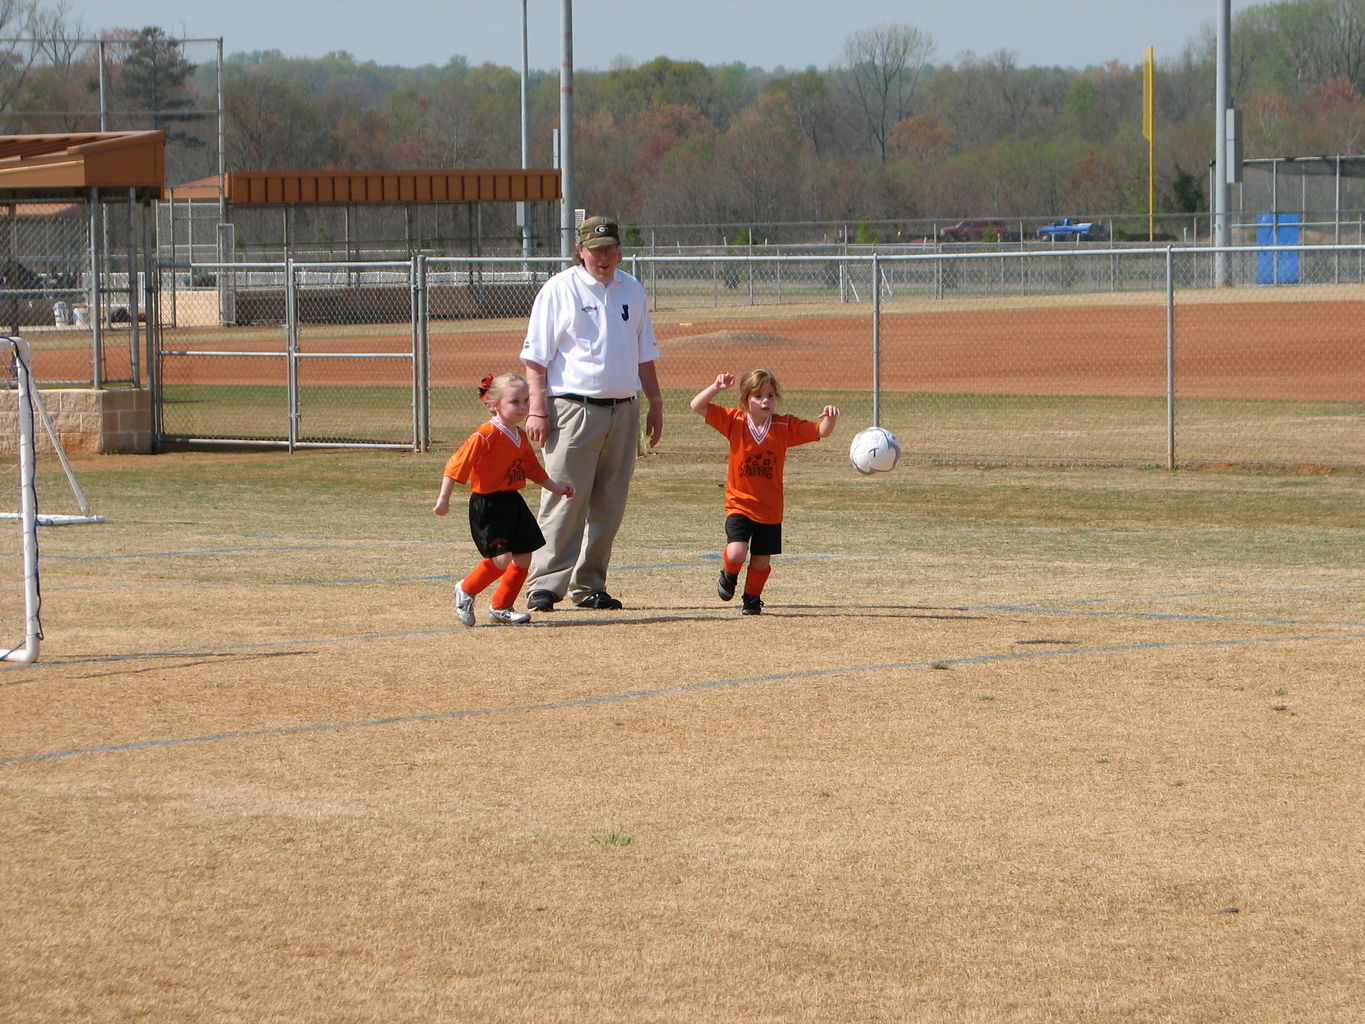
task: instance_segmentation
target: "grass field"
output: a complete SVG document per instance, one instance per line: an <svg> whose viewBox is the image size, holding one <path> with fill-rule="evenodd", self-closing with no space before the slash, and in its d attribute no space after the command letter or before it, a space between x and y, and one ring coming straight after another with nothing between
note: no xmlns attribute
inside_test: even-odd
<svg viewBox="0 0 1365 1024"><path fill-rule="evenodd" d="M887 393L879 401L878 418L908 444L910 459L920 462L992 462L1163 466L1167 464L1166 402L1163 398L1051 395ZM1365 417L1360 406L1333 401L1204 399L1184 399L1178 405L1177 464L1241 463L1286 466L1302 465L1307 457L1319 466L1356 467L1365 462ZM190 438L288 438L290 409L284 385L168 385L162 411L167 434ZM412 395L410 388L306 385L299 388L298 437L307 442L373 442L414 446ZM432 388L430 398L432 447L452 448L484 418L469 386ZM839 404L849 424L873 423L873 400L866 391L787 390L786 409L811 418L827 401ZM712 433L698 418L673 414L664 447L667 453L697 455L714 448ZM669 387L664 393L668 410L685 410L695 390Z"/></svg>
<svg viewBox="0 0 1365 1024"><path fill-rule="evenodd" d="M785 543L757 619L715 599L722 452L677 450L642 460L610 583L627 607L618 614L559 609L522 628L455 625L449 590L475 558L462 514L430 515L445 453L259 452L109 456L76 464L104 524L43 531L44 644L38 665L0 670L0 903L0 1019L27 1022L580 1022L1188 1022L1345 1024L1361 1020L1365 716L1365 474L908 465L886 477L860 478L847 467L843 427L831 442L792 453ZM44 475L45 510L61 512L57 483Z"/></svg>

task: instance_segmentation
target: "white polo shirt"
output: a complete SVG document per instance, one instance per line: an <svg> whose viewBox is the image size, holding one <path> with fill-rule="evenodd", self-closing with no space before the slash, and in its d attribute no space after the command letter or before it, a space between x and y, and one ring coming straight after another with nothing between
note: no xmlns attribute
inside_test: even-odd
<svg viewBox="0 0 1365 1024"><path fill-rule="evenodd" d="M549 278L534 301L520 358L546 367L549 392L554 395L567 393L604 398L626 398L635 395L641 386L638 365L660 357L644 288L636 278L617 268L611 283L605 286L576 264Z"/></svg>

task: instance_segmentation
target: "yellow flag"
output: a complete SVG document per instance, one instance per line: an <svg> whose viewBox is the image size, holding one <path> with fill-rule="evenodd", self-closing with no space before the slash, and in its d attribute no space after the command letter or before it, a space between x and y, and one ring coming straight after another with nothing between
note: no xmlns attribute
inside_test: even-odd
<svg viewBox="0 0 1365 1024"><path fill-rule="evenodd" d="M1149 46L1145 49L1143 91L1143 133L1148 142L1148 241L1152 241L1154 236L1155 184L1154 105L1154 69L1153 48Z"/></svg>
<svg viewBox="0 0 1365 1024"><path fill-rule="evenodd" d="M1148 46L1145 51L1143 86L1143 136L1150 141L1154 139L1154 66L1153 47Z"/></svg>

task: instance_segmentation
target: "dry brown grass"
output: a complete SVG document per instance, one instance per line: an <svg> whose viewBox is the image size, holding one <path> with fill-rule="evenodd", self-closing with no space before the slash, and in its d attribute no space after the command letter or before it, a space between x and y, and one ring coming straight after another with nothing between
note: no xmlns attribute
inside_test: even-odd
<svg viewBox="0 0 1365 1024"><path fill-rule="evenodd" d="M644 463L611 584L628 603L622 614L559 610L522 629L454 626L448 588L473 558L461 519L429 516L443 455L273 454L106 458L77 467L107 525L45 533L45 660L1 674L0 1019L19 1021L634 1022L1353 1022L1362 1019L1362 658L1365 477L912 468L877 480L856 479L829 450L790 462L787 540L758 619L714 600L720 460L659 456Z"/></svg>

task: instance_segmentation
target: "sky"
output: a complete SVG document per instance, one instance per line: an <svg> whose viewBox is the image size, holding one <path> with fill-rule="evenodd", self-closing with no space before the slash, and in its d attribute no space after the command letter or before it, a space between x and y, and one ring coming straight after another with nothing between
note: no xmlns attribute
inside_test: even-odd
<svg viewBox="0 0 1365 1024"><path fill-rule="evenodd" d="M1018 65L1088 66L1114 60L1133 66L1142 62L1144 47L1153 45L1157 61L1176 57L1203 29L1216 25L1221 0L595 0L572 0L572 36L575 67L604 70L622 57L638 65L660 56L712 65L736 62L769 70L825 69L842 62L845 40L856 31L892 24L910 24L933 37L935 63L950 62L969 50L982 57L1004 50L1013 51ZM358 60L399 66L442 65L456 55L474 65L490 62L519 70L522 58L522 0L65 0L68 11L90 36L105 28L158 26L174 38L222 38L225 54L273 49L291 57L318 57L334 51L346 51ZM528 65L534 70L558 69L561 60L563 0L526 0ZM1259 5L1255 0L1232 0L1232 12Z"/></svg>

